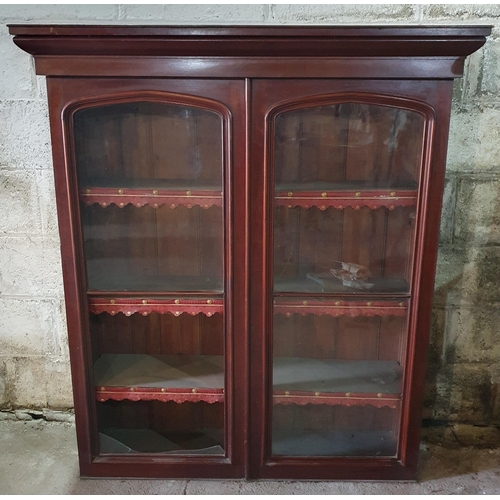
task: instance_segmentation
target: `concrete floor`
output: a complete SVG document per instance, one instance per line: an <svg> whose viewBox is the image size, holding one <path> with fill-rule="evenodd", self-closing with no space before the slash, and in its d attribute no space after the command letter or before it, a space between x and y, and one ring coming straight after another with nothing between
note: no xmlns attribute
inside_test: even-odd
<svg viewBox="0 0 500 500"><path fill-rule="evenodd" d="M78 476L77 452L74 425L69 423L49 422L40 419L29 421L0 421L0 494L306 494L500 494L500 448L492 449L467 448L456 446L447 447L431 444L422 446L419 476L419 482L413 483L324 482L264 481L247 482L243 481L165 480L80 480Z"/></svg>

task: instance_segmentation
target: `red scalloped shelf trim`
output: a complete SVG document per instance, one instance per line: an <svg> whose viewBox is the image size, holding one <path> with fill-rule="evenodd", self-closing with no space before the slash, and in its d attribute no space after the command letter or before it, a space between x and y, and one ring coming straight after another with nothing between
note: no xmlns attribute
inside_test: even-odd
<svg viewBox="0 0 500 500"><path fill-rule="evenodd" d="M141 401L139 400L150 401L154 400L163 402L172 401L179 404L186 402L195 402L220 403L224 402L224 389L183 389L170 388L166 389L158 388L114 387L96 387L96 399L102 403L108 400L123 401L121 400Z"/></svg>
<svg viewBox="0 0 500 500"><path fill-rule="evenodd" d="M104 207L114 204L120 208L130 204L140 208L145 205L149 205L157 208L162 205L166 205L173 209L180 205L190 208L196 205L206 209L212 206L221 207L223 198L221 190L188 190L154 189L107 188L96 187L84 189L80 193L80 199L87 205L98 204Z"/></svg>
<svg viewBox="0 0 500 500"><path fill-rule="evenodd" d="M387 407L395 409L399 407L400 398L400 394L392 394L354 393L335 393L317 392L313 393L309 392L287 391L276 392L273 393L273 403L285 405L292 404L302 405L311 404L325 404L331 406L337 405L348 406L359 406L370 405L378 408Z"/></svg>
<svg viewBox="0 0 500 500"><path fill-rule="evenodd" d="M367 207L373 210L384 207L392 210L399 206L415 206L417 202L417 190L372 190L370 191L301 191L296 192L290 191L286 192L278 191L275 195L275 202L277 206L309 208L316 207L325 210L330 207L341 210L348 207L358 210L363 207Z"/></svg>
<svg viewBox="0 0 500 500"><path fill-rule="evenodd" d="M295 301L290 300L286 302L275 302L274 307L274 313L284 315L289 317L295 314L305 315L312 314L316 315L347 316L353 317L358 316L396 316L405 317L407 313L407 302L404 301L397 303L386 301L369 301L365 302L341 301L336 300L319 302L299 300Z"/></svg>
<svg viewBox="0 0 500 500"><path fill-rule="evenodd" d="M137 313L146 316L154 312L162 314L171 314L178 316L184 313L194 316L198 314L203 314L209 317L215 314L223 314L223 299L207 299L203 300L197 299L129 299L89 298L89 309L91 313L96 314L107 313L113 315L121 313L127 316Z"/></svg>
<svg viewBox="0 0 500 500"><path fill-rule="evenodd" d="M179 404L186 402L224 403L224 389L180 389L170 388L166 389L152 388L114 387L96 387L96 398L100 403L108 400L121 401L125 400L138 401L159 401L164 402L173 401ZM352 393L348 395L346 393L306 392L291 391L273 392L273 404L280 404L284 405L293 404L301 405L312 404L324 404L332 406L338 405L347 406L359 406L370 405L377 408L388 407L394 409L399 407L400 395L392 394Z"/></svg>

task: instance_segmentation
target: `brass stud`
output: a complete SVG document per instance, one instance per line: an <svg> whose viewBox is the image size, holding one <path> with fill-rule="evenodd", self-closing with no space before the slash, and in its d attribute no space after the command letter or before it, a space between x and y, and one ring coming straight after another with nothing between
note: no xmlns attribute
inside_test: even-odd
<svg viewBox="0 0 500 500"><path fill-rule="evenodd" d="M85 192L86 194L90 194L91 190L90 192L90 189L86 189Z"/></svg>
<svg viewBox="0 0 500 500"><path fill-rule="evenodd" d="M122 208L124 207L124 203L119 203L119 207Z"/></svg>
<svg viewBox="0 0 500 500"><path fill-rule="evenodd" d="M192 311L194 312L191 312L191 315L194 316L196 315L196 312Z"/></svg>
<svg viewBox="0 0 500 500"><path fill-rule="evenodd" d="M337 300L335 303L336 306L339 306L340 304L339 300L338 302Z"/></svg>
<svg viewBox="0 0 500 500"><path fill-rule="evenodd" d="M135 390L134 386L133 388L132 386L130 389L131 392L134 392Z"/></svg>
<svg viewBox="0 0 500 500"><path fill-rule="evenodd" d="M287 193L288 197L292 197L293 196L293 192L289 192Z"/></svg>
<svg viewBox="0 0 500 500"><path fill-rule="evenodd" d="M105 387L100 387L101 392L102 391L105 391Z"/></svg>
<svg viewBox="0 0 500 500"><path fill-rule="evenodd" d="M212 304L213 302L213 300L212 299L208 299L207 302L207 304Z"/></svg>
<svg viewBox="0 0 500 500"><path fill-rule="evenodd" d="M105 402L105 399L99 399L100 402Z"/></svg>
<svg viewBox="0 0 500 500"><path fill-rule="evenodd" d="M186 195L189 196L191 195L191 191L189 189L187 192L186 190Z"/></svg>
<svg viewBox="0 0 500 500"><path fill-rule="evenodd" d="M303 301L303 305L308 305L308 301Z"/></svg>
<svg viewBox="0 0 500 500"><path fill-rule="evenodd" d="M192 204L187 204L187 206L186 204L187 208L192 208Z"/></svg>
<svg viewBox="0 0 500 500"><path fill-rule="evenodd" d="M149 313L146 311L145 310L142 314L144 315L142 316L147 316Z"/></svg>
<svg viewBox="0 0 500 500"><path fill-rule="evenodd" d="M161 392L164 393L166 392L166 388L161 388Z"/></svg>
<svg viewBox="0 0 500 500"><path fill-rule="evenodd" d="M137 203L136 205L139 209L141 207L141 203Z"/></svg>
<svg viewBox="0 0 500 500"><path fill-rule="evenodd" d="M116 313L116 311L112 310L110 314L113 315L117 314Z"/></svg>
<svg viewBox="0 0 500 500"><path fill-rule="evenodd" d="M341 205L340 204L337 208L341 210L343 209L343 206Z"/></svg>
<svg viewBox="0 0 500 500"><path fill-rule="evenodd" d="M369 307L372 306L372 302L367 302L367 306Z"/></svg>
<svg viewBox="0 0 500 500"><path fill-rule="evenodd" d="M176 208L176 204L171 204L170 207L171 208L173 209Z"/></svg>
<svg viewBox="0 0 500 500"><path fill-rule="evenodd" d="M382 396L382 393L378 393L377 396L379 398L383 397Z"/></svg>
<svg viewBox="0 0 500 500"><path fill-rule="evenodd" d="M389 210L394 210L395 207L392 205L390 207L389 205Z"/></svg>
<svg viewBox="0 0 500 500"><path fill-rule="evenodd" d="M352 396L351 395L351 393L350 392L346 392L345 396L348 397Z"/></svg>
<svg viewBox="0 0 500 500"><path fill-rule="evenodd" d="M287 205L287 208L290 208L288 209L292 208L292 205Z"/></svg>
<svg viewBox="0 0 500 500"><path fill-rule="evenodd" d="M115 299L111 299L110 302L111 304L115 304L116 300L115 302Z"/></svg>
<svg viewBox="0 0 500 500"><path fill-rule="evenodd" d="M396 195L396 192L392 191L391 193L390 191L390 196L393 197L397 196Z"/></svg>
<svg viewBox="0 0 500 500"><path fill-rule="evenodd" d="M177 316L181 315L180 314L180 312L179 311L175 311L174 315Z"/></svg>
<svg viewBox="0 0 500 500"><path fill-rule="evenodd" d="M290 392L289 394L289 391L285 391L284 395L285 393L285 396L289 396Z"/></svg>
<svg viewBox="0 0 500 500"><path fill-rule="evenodd" d="M315 392L314 394L315 396L319 396L321 394L319 392Z"/></svg>
<svg viewBox="0 0 500 500"><path fill-rule="evenodd" d="M174 302L175 304L179 304L180 302L180 300L179 299L175 299Z"/></svg>
<svg viewBox="0 0 500 500"><path fill-rule="evenodd" d="M361 196L361 192L356 192L355 195L356 197L360 197Z"/></svg>
<svg viewBox="0 0 500 500"><path fill-rule="evenodd" d="M195 388L193 388L192 391L192 393L197 393L197 389Z"/></svg>
<svg viewBox="0 0 500 500"><path fill-rule="evenodd" d="M104 202L100 205L103 207L106 207L107 205L108 204Z"/></svg>
<svg viewBox="0 0 500 500"><path fill-rule="evenodd" d="M147 304L147 300L145 299L143 299L142 302L142 304Z"/></svg>
<svg viewBox="0 0 500 500"><path fill-rule="evenodd" d="M213 316L212 315L212 313L211 312L207 312L206 316L207 315L209 317Z"/></svg>
<svg viewBox="0 0 500 500"><path fill-rule="evenodd" d="M118 192L119 194L123 194L123 189L119 189Z"/></svg>
<svg viewBox="0 0 500 500"><path fill-rule="evenodd" d="M358 206L357 204L355 207L355 210L359 210L360 208L359 204Z"/></svg>
<svg viewBox="0 0 500 500"><path fill-rule="evenodd" d="M207 204L203 205L204 210L205 209L208 209L210 207L208 206L210 205Z"/></svg>
<svg viewBox="0 0 500 500"><path fill-rule="evenodd" d="M159 205L156 203L154 204L153 205L154 208L158 208Z"/></svg>
<svg viewBox="0 0 500 500"><path fill-rule="evenodd" d="M289 312L287 312L286 315L287 317L291 317L292 314Z"/></svg>
<svg viewBox="0 0 500 500"><path fill-rule="evenodd" d="M322 205L321 207L320 205L320 210L324 211L325 209L326 211L326 206Z"/></svg>
<svg viewBox="0 0 500 500"><path fill-rule="evenodd" d="M158 190L155 189L154 191L153 189L153 193L152 191L153 195L158 195Z"/></svg>
<svg viewBox="0 0 500 500"><path fill-rule="evenodd" d="M400 307L404 307L406 305L402 302L400 302L399 305Z"/></svg>
<svg viewBox="0 0 500 500"><path fill-rule="evenodd" d="M326 192L322 192L321 195L323 198L327 196L327 193Z"/></svg>
<svg viewBox="0 0 500 500"><path fill-rule="evenodd" d="M130 316L132 313L129 311L127 311L126 314L126 316Z"/></svg>

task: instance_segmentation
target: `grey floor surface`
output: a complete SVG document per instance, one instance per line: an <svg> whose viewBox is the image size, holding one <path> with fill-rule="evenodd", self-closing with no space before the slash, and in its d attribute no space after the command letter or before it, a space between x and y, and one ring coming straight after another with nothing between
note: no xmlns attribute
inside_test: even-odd
<svg viewBox="0 0 500 500"><path fill-rule="evenodd" d="M179 480L81 480L78 476L78 469L75 430L72 424L36 420L27 422L13 421L0 421L0 494L227 494L496 494L500 494L500 449L449 448L436 445L427 445L423 447L420 460L419 481L414 483L340 482L259 481Z"/></svg>

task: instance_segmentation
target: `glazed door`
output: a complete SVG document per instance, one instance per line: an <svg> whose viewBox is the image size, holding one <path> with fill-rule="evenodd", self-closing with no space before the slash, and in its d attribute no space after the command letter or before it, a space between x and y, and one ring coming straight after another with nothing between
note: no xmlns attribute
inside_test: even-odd
<svg viewBox="0 0 500 500"><path fill-rule="evenodd" d="M244 309L245 299L234 294L235 284L242 292L243 271L234 272L235 235L232 222L236 209L232 196L235 159L241 162L244 146L238 143L244 122L242 82L178 82L156 82L156 89L144 91L122 89L111 96L79 100L66 110L66 122L76 177L74 186L81 228L81 280L84 293L83 345L87 352L88 391L94 466L100 463L133 466L137 461L158 469L152 475L242 476L244 421L239 414L245 410L244 385L245 371L235 372L234 365L244 366L245 312L235 307L235 297ZM235 310L240 314L234 324ZM244 195L239 202L244 208Z"/></svg>
<svg viewBox="0 0 500 500"><path fill-rule="evenodd" d="M419 305L414 299L419 293L415 279L417 227L422 219L421 203L433 123L433 109L411 94L416 86L408 83L406 93L390 84L322 82L255 82L253 90L254 145L252 163L264 162L264 173L253 177L253 216L262 206L260 239L252 240L252 319L252 384L251 407L253 427L252 474L263 477L354 477L365 469L400 467L407 431L408 399L415 339L412 325Z"/></svg>

